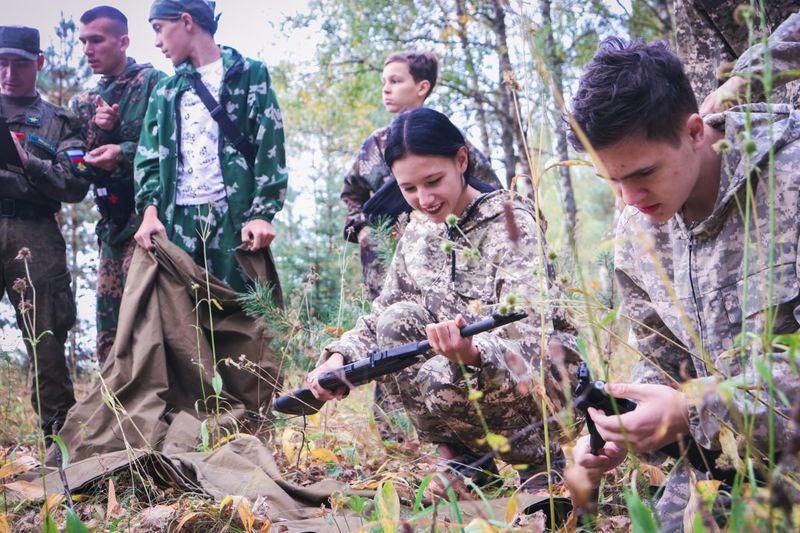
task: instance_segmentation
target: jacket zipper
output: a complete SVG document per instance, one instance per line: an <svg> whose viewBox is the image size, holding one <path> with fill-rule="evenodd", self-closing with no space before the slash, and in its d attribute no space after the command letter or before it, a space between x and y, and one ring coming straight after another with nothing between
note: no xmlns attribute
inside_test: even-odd
<svg viewBox="0 0 800 533"><path fill-rule="evenodd" d="M701 344L700 349L704 351L704 339L703 324L699 307L696 289L693 276L693 263L692 259L694 248L694 236L690 234L688 242L688 260L689 278L695 312L699 331L698 331L700 343Z"/></svg>

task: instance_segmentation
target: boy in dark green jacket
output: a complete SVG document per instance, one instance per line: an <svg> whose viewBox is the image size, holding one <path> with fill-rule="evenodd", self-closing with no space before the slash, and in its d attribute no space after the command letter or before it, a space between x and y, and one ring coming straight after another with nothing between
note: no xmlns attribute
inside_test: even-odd
<svg viewBox="0 0 800 533"><path fill-rule="evenodd" d="M232 250L245 241L253 251L269 246L276 234L270 222L283 205L287 182L282 118L266 66L262 63L242 56L232 48L217 46L213 38L217 25L212 8L204 0L156 0L152 5L149 18L156 34L156 44L176 67L176 74L160 82L153 91L145 118L135 163L136 197L137 210L143 214L143 221L135 237L138 243L148 249L152 247L151 236L158 234L168 238L192 255L199 264L206 264L210 272L239 292L246 290L247 281L237 264ZM254 148L255 159L252 164L221 132L219 126L192 86L192 77L198 77L238 129Z"/></svg>

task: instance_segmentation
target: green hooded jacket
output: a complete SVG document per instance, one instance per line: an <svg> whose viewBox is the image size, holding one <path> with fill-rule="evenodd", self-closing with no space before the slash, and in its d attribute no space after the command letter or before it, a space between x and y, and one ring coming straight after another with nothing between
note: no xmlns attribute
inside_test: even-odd
<svg viewBox="0 0 800 533"><path fill-rule="evenodd" d="M233 222L240 226L253 219L271 220L283 205L288 179L286 169L282 117L266 66L261 62L242 57L235 49L221 46L224 73L222 93L218 99L235 125L255 144L257 151L254 167L250 168L244 157L224 136L220 134L220 160L228 205ZM171 239L178 169L179 149L176 142L179 116L177 112L181 95L190 88L189 77L197 73L188 61L176 67L176 75L161 80L153 91L147 109L135 161L136 208L140 214L150 205L157 206L159 219L165 226Z"/></svg>

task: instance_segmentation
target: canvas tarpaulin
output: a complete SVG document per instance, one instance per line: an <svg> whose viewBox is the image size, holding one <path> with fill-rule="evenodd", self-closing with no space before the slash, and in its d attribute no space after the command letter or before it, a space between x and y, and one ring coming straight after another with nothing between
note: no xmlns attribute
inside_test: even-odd
<svg viewBox="0 0 800 533"><path fill-rule="evenodd" d="M206 278L205 270L195 264L191 257L167 240L157 238L152 253L137 247L130 268L121 306L118 328L112 350L102 369L100 378L87 397L72 408L60 433L70 452L71 460L76 461L93 455L125 449L125 445L168 453L195 449L199 438L199 421L214 416L229 423L233 419L244 422L267 412L274 392L280 385L280 362L269 345L273 335L262 322L246 315L237 301L237 293L213 277ZM249 252L240 249L235 251L242 267L249 276L272 284L275 304L279 304L281 297L277 275L269 251ZM214 360L222 380L222 391L218 400L214 396Z"/></svg>

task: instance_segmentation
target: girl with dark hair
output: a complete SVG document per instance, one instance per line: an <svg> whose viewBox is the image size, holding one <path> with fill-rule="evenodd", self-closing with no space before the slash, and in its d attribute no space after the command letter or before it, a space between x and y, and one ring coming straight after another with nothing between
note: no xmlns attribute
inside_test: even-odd
<svg viewBox="0 0 800 533"><path fill-rule="evenodd" d="M371 314L359 318L355 327L324 349L319 366L306 377L315 396L325 399L341 398L345 390L331 391L320 387L316 377L323 372L364 357L370 352L428 338L432 348L423 362L393 374L404 406L421 440L437 444L443 470L484 484L496 479L497 469L493 459L480 462L480 457L521 429L542 418L542 392L551 409L564 404L562 379L567 380L577 361L554 348L558 355L551 357L550 348L572 341L569 325L550 303L560 298L547 263L542 221L531 202L503 191L482 194L464 179L469 160L463 136L444 114L421 107L398 115L389 129L385 156L406 200L415 210L398 246L379 297L374 301ZM523 470L524 478L547 469L544 429L538 425L508 446L499 446L498 453L507 463L529 465ZM469 338L461 338L459 329L492 313L514 307L527 309L527 319ZM553 465L561 455L557 444L551 448ZM560 429L551 427L550 439L553 443ZM545 364L544 383L539 380L541 364ZM555 368L561 372L557 380L551 372Z"/></svg>

